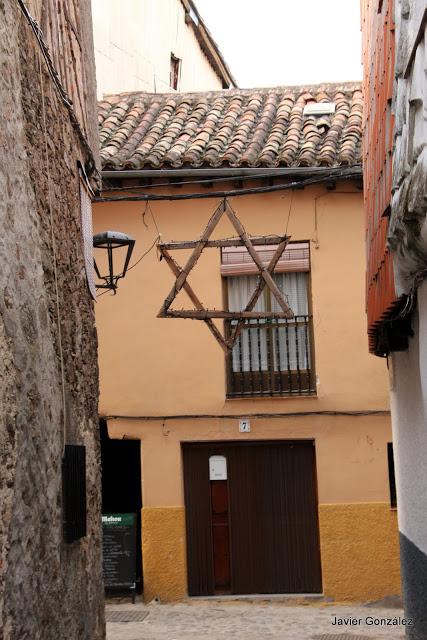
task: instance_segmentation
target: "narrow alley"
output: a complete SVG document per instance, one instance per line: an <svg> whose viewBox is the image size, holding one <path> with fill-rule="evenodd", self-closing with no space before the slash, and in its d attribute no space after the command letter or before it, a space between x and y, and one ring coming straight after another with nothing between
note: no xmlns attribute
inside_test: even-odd
<svg viewBox="0 0 427 640"><path fill-rule="evenodd" d="M400 640L404 638L404 626L392 622L402 620L403 612L400 608L332 604L321 602L291 604L282 600L194 600L172 604L158 604L154 602L148 605L124 603L107 605L106 613L107 627L107 640L187 640L207 638L211 640L231 639L236 640L362 640L375 639ZM332 623L350 618L353 623L350 627Z"/></svg>

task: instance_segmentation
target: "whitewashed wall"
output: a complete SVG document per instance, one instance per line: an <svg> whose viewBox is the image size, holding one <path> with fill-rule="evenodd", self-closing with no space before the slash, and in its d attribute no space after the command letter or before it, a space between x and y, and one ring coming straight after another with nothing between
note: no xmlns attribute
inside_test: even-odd
<svg viewBox="0 0 427 640"><path fill-rule="evenodd" d="M409 640L427 639L427 530L426 523L427 501L427 280L418 288L418 302L413 321L414 336L409 339L409 347L407 351L393 353L391 357L391 405L396 475L401 556L401 567L406 614L415 620L413 627L408 629Z"/></svg>
<svg viewBox="0 0 427 640"><path fill-rule="evenodd" d="M403 591L406 615L413 619L414 624L406 630L409 640L427 639L427 528L426 523L427 501L427 283L425 276L427 265L427 67L427 0L395 0L396 48L395 79L393 109L395 115L392 200L388 238L393 254L396 290L398 294L411 294L419 283L412 323L413 332L407 351L392 353L391 402L397 488Z"/></svg>
<svg viewBox="0 0 427 640"><path fill-rule="evenodd" d="M222 88L222 81L212 67L201 49L191 26L185 23L185 10L180 0L92 0L97 81L99 99L104 95L130 91L165 92L172 91L169 82L171 53L182 60L178 90L182 92L217 90Z"/></svg>

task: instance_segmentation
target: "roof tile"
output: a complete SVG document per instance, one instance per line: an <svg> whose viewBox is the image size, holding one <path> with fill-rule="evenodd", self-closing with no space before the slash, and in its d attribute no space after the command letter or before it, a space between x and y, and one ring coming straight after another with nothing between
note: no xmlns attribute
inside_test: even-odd
<svg viewBox="0 0 427 640"><path fill-rule="evenodd" d="M217 92L186 94L148 94L140 92L105 97L99 104L99 126L103 168L119 169L126 168L134 169L167 167L178 168L184 166L198 167L245 166L251 167L300 166L337 166L361 163L361 142L363 101L359 83L317 85L308 87L281 87L269 89L232 90ZM304 105L314 102L334 102L336 108L334 114L304 115Z"/></svg>

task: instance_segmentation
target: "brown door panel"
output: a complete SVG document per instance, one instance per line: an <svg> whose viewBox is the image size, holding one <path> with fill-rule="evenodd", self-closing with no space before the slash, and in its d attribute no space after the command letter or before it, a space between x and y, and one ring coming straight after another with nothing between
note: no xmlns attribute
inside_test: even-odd
<svg viewBox="0 0 427 640"><path fill-rule="evenodd" d="M241 443L204 443L184 446L184 465L194 466L194 470L185 472L186 482L198 483L198 487L186 491L187 523L189 582L193 590L197 582L211 593L222 589L227 590L227 576L233 593L239 594L262 593L320 593L322 589L319 544L315 466L315 450L312 441L247 442ZM218 452L218 446L227 459L228 481L209 481L209 456ZM190 561L190 554L200 553L201 547L210 560L203 563ZM197 565L198 571L210 572L203 578L190 575ZM187 501L191 498L206 504L195 507ZM194 518L195 513L206 520L204 526ZM203 542L194 542L200 530L204 536ZM225 569L231 565L231 576ZM209 542L208 527L211 531Z"/></svg>
<svg viewBox="0 0 427 640"><path fill-rule="evenodd" d="M212 480L211 485L212 530L213 543L214 573L215 593L229 593L231 582L230 569L230 552L229 529L228 500L228 484L227 480Z"/></svg>
<svg viewBox="0 0 427 640"><path fill-rule="evenodd" d="M183 447L184 489L186 511L188 591L190 596L204 596L213 595L215 590L214 577L213 548L210 492L209 469L209 451L205 448Z"/></svg>

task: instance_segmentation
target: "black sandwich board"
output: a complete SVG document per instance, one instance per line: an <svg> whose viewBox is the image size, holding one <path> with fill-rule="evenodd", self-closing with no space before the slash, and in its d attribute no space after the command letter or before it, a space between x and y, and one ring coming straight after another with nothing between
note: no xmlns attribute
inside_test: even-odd
<svg viewBox="0 0 427 640"><path fill-rule="evenodd" d="M117 591L124 592L130 590L134 599L136 584L136 514L131 513L123 514L102 514L103 540L103 572L105 589L109 591Z"/></svg>

